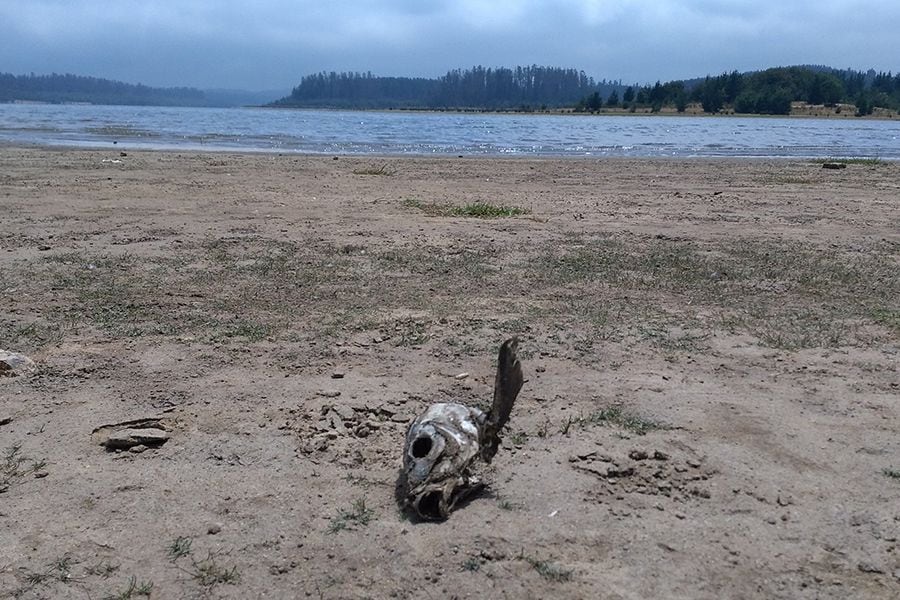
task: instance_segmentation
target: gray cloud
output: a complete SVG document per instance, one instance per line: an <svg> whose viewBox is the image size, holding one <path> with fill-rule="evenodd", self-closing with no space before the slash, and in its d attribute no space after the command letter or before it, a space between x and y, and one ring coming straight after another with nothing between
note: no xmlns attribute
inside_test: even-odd
<svg viewBox="0 0 900 600"><path fill-rule="evenodd" d="M895 27L900 23L900 4L893 0L799 0L679 0L668 2L625 0L337 0L330 2L299 0L153 0L27 0L0 0L0 70L14 72L72 72L156 85L190 85L202 87L290 88L305 74L322 70L372 71L377 74L435 76L453 68L482 64L489 66L532 64L577 67L596 77L645 82L788 64L813 63L855 68L900 69Z"/></svg>

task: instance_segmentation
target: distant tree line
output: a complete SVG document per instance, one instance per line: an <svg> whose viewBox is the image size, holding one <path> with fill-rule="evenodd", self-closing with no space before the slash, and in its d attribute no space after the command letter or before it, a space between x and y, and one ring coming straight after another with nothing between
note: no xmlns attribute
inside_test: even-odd
<svg viewBox="0 0 900 600"><path fill-rule="evenodd" d="M135 85L111 80L67 74L35 75L15 75L7 73L0 73L0 102L27 101L55 103L77 103L139 105L199 106L207 104L204 93L198 89L182 87L168 88L155 88L139 84Z"/></svg>
<svg viewBox="0 0 900 600"><path fill-rule="evenodd" d="M707 114L729 110L739 113L781 115L790 114L792 101L834 107L840 104L853 104L859 116L871 114L876 107L900 110L900 74L839 70L817 66L773 67L763 71L744 73L734 72L687 81L674 81L644 86L633 86L626 89L621 99L615 91L605 98L595 92L585 96L576 103L575 110L581 112L596 112L605 107L624 107L633 111L640 108L658 112L664 107L673 107L684 113L689 103L699 103Z"/></svg>
<svg viewBox="0 0 900 600"><path fill-rule="evenodd" d="M606 93L623 87L621 82L596 81L576 69L534 66L511 68L487 68L479 66L463 70L452 70L438 79L375 76L370 73L319 73L303 77L290 95L275 102L273 106L302 107L458 109L501 110L530 110L569 107L585 95L593 92Z"/></svg>

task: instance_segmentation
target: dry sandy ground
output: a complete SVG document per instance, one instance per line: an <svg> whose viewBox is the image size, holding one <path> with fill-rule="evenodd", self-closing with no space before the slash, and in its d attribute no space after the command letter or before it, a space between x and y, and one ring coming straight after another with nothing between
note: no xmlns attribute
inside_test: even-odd
<svg viewBox="0 0 900 600"><path fill-rule="evenodd" d="M38 363L35 373L0 380L0 596L26 598L900 598L900 163L849 164L844 170L825 170L820 163L755 160L511 160L472 158L357 158L1 148L0 161L0 349L26 353ZM491 487L442 523L413 523L398 511L392 495L408 420L433 401L489 402L497 346L517 334L527 379L499 454L487 472ZM171 439L144 452L108 452L91 435L98 426L157 417ZM521 215L477 218L460 209L477 202L526 210Z"/></svg>

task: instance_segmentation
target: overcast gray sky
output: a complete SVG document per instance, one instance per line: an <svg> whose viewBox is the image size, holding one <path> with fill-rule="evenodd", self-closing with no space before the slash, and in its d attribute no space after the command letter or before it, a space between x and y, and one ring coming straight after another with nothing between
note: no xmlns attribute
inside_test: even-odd
<svg viewBox="0 0 900 600"><path fill-rule="evenodd" d="M370 71L379 75L439 76L454 67L536 65L575 67L594 77L642 83L793 64L825 64L840 68L900 71L900 0L885 0L561 0L0 0L0 73L75 73L150 85L239 88L255 90L292 88L303 75L320 71Z"/></svg>

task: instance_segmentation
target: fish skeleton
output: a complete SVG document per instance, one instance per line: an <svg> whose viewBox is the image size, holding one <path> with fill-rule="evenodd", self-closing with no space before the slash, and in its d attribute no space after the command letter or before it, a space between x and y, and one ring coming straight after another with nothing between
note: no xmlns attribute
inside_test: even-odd
<svg viewBox="0 0 900 600"><path fill-rule="evenodd" d="M402 508L411 511L424 520L444 520L461 500L482 488L484 484L476 472L478 462L489 464L499 448L502 430L508 421L515 400L524 382L521 366L517 356L518 339L514 337L502 343L499 353L492 408L487 412L458 403L435 403L412 422L406 433L402 467L397 488L398 501Z"/></svg>

